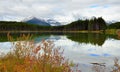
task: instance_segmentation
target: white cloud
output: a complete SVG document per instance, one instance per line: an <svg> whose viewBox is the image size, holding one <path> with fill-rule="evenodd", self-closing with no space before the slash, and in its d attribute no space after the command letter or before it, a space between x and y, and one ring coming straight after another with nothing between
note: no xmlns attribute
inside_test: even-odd
<svg viewBox="0 0 120 72"><path fill-rule="evenodd" d="M96 16L96 17L101 16L107 20L119 20L120 22L120 15L119 17L120 9L120 0L87 0L89 1L83 0L0 0L0 19L1 21L4 17L4 20L7 20L7 17L15 17L10 20L16 20L17 17L20 21L19 17L20 18L25 18L31 16L41 17L46 18L46 17L53 18L55 19L64 22L62 21L70 22L79 18L85 17L89 17Z"/></svg>

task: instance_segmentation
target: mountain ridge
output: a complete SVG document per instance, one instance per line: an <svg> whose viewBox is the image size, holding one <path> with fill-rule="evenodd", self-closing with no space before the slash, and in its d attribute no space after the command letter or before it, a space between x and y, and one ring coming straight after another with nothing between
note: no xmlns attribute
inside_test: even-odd
<svg viewBox="0 0 120 72"><path fill-rule="evenodd" d="M21 21L23 22L33 24L41 25L46 26L60 26L63 25L59 22L53 19L48 18L44 19L46 18L41 19L43 18L32 17L28 17L30 18L25 18L25 19Z"/></svg>

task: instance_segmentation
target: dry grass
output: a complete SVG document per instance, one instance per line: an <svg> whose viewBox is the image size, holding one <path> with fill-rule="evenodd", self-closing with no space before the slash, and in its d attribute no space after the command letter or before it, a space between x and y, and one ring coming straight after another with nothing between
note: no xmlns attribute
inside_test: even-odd
<svg viewBox="0 0 120 72"><path fill-rule="evenodd" d="M28 40L30 36L30 35L25 36L24 34L23 36L18 38L18 40L21 39L26 41L22 41L14 42L13 45L13 50L5 55L0 56L0 72L81 72L81 71L76 69L76 70L73 71L71 68L72 65L70 61L63 56L63 51L60 50L60 48L54 48L54 44L50 41L46 41L44 40L38 44L36 45L33 40ZM8 39L10 40L14 40L14 38L12 38L8 33Z"/></svg>
<svg viewBox="0 0 120 72"><path fill-rule="evenodd" d="M114 60L114 66L112 67L112 71L110 72L120 72L120 67L119 60L120 59L116 58Z"/></svg>

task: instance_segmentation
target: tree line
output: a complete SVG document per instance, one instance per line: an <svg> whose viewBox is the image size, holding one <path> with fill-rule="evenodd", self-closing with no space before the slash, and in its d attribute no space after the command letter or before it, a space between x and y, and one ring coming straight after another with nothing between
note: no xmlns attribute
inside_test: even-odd
<svg viewBox="0 0 120 72"><path fill-rule="evenodd" d="M120 29L120 22L116 22L114 23L113 23L109 25L108 24L108 29Z"/></svg>
<svg viewBox="0 0 120 72"><path fill-rule="evenodd" d="M108 28L109 30L110 28L119 29L120 27L120 22L115 23L108 25L107 25L105 21L102 17L98 17L98 18L95 17L91 19L82 20L78 20L66 25L60 26L42 26L34 24L30 24L22 22L13 22L9 21L11 22L5 21L0 21L0 31L77 31L84 30L93 31L104 30Z"/></svg>
<svg viewBox="0 0 120 72"><path fill-rule="evenodd" d="M71 23L67 25L66 25L64 29L67 30L87 30L91 31L100 30L105 30L107 27L105 20L101 17L97 18L95 17L91 19L82 20L78 20Z"/></svg>

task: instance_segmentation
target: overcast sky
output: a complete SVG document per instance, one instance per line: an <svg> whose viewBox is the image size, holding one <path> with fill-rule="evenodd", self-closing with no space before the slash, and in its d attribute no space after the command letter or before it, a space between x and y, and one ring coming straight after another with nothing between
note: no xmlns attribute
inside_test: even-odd
<svg viewBox="0 0 120 72"><path fill-rule="evenodd" d="M0 0L0 20L5 20L20 21L28 17L35 16L33 17L44 18L51 18L57 20L61 22L70 22L78 19L85 18L89 18L94 16L98 17L102 17L101 16L106 20L115 20L120 21L120 0Z"/></svg>

